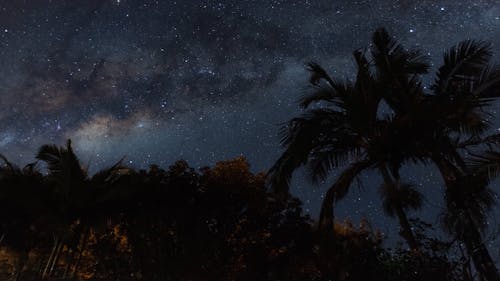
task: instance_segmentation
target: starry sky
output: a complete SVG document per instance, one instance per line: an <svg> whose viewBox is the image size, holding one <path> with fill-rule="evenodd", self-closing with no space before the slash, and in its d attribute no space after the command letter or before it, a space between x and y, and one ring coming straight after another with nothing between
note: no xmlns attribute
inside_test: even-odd
<svg viewBox="0 0 500 281"><path fill-rule="evenodd" d="M296 102L306 89L308 77L303 64L311 60L319 62L335 77L346 77L353 74L352 50L369 45L371 34L377 27L385 27L406 46L423 48L438 67L446 48L464 39L471 38L491 41L496 55L500 54L500 3L496 0L461 1L451 0L435 1L265 0L215 1L89 0L0 0L0 152L19 164L31 163L39 146L48 143L63 144L65 139L71 138L82 161L89 164L93 171L110 164L125 155L127 164L141 169L154 162L165 167L181 157L197 168L244 154L255 172L268 169L280 154L278 133L280 124L301 113ZM379 179L367 173L362 188L354 190L337 211L339 216L352 218L367 217L374 220L377 228L389 229L390 219L383 219L377 194L373 187ZM303 199L305 210L316 217L323 187L311 188L299 171L294 181L293 192ZM408 178L423 188L433 188L440 183L431 167L408 167L405 172ZM442 208L441 196L426 192L426 204L435 210ZM436 211L422 211L434 215Z"/></svg>

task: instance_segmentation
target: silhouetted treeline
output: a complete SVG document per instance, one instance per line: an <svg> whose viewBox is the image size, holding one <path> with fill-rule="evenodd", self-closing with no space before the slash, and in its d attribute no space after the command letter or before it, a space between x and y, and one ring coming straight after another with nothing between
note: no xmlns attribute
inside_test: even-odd
<svg viewBox="0 0 500 281"><path fill-rule="evenodd" d="M393 252L382 248L383 237L363 221L358 228L347 222L335 225L334 232L327 235L316 231L315 222L302 213L300 200L291 196L277 195L266 190L264 173L252 174L245 158L219 162L213 167L195 170L184 161L178 161L166 169L153 165L147 170L134 170L118 163L89 177L74 153L69 141L65 147L43 146L36 157L47 163L48 173L42 174L33 163L21 169L4 159L5 163L0 170L1 280L217 280L467 280L463 263L448 255L450 244L426 238L422 231L421 241L427 243L425 249L419 252L401 250ZM429 227L421 223L416 225L423 229Z"/></svg>

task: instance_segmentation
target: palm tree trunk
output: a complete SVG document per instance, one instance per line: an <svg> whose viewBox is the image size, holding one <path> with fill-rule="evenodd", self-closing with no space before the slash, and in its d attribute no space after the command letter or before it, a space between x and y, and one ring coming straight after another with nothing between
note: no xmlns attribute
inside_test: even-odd
<svg viewBox="0 0 500 281"><path fill-rule="evenodd" d="M89 234L89 228L85 227L82 234L81 245L81 246L78 251L78 256L74 265L73 271L72 272L70 276L70 280L76 280L77 275L80 263L83 256L83 253L85 250Z"/></svg>
<svg viewBox="0 0 500 281"><path fill-rule="evenodd" d="M326 193L322 204L318 225L319 230L325 232L325 233L329 233L333 232L334 210L335 191L334 187L331 187Z"/></svg>
<svg viewBox="0 0 500 281"><path fill-rule="evenodd" d="M420 250L420 245L415 236L410 225L406 214L403 209L399 206L397 206L396 209L396 213L398 217L399 222L402 229L399 233L401 237L403 237L406 241L408 245L412 250L416 250L416 251Z"/></svg>
<svg viewBox="0 0 500 281"><path fill-rule="evenodd" d="M463 210L465 211L467 226L467 233L462 234L460 238L465 244L467 253L471 258L477 271L485 280L492 281L500 281L500 275L490 254L483 242L479 229L472 218L469 210ZM449 189L453 188L457 179L466 175L460 174L459 170L451 163L442 157L434 157L433 159L445 181L446 188Z"/></svg>
<svg viewBox="0 0 500 281"><path fill-rule="evenodd" d="M420 250L420 245L413 232L405 211L400 204L397 204L395 211L398 218L401 229L399 233L402 238L406 241L409 247L413 250ZM397 184L390 174L386 166L380 167L380 171L386 184L391 185L395 185Z"/></svg>
<svg viewBox="0 0 500 281"><path fill-rule="evenodd" d="M41 255L36 258L36 262L34 266L33 267L35 274L39 276L42 271L42 268L44 264L44 255Z"/></svg>
<svg viewBox="0 0 500 281"><path fill-rule="evenodd" d="M465 235L464 243L468 254L471 257L473 262L476 269L481 275L485 280L492 281L500 281L500 275L490 254L483 241L480 233L476 227L471 227ZM470 221L470 216L468 216ZM470 222L473 224L473 221Z"/></svg>
<svg viewBox="0 0 500 281"><path fill-rule="evenodd" d="M459 242L458 247L459 249L461 254L461 258L466 261L462 263L462 271L465 277L465 280L463 281L468 280L473 281L474 279L472 275L472 269L470 261L471 260L469 256L465 254L463 249L460 243Z"/></svg>
<svg viewBox="0 0 500 281"><path fill-rule="evenodd" d="M54 243L54 245L49 256L45 267L41 277L42 279L43 280L44 280L48 273L50 266L51 263L57 249L59 244L59 237L56 237Z"/></svg>
<svg viewBox="0 0 500 281"><path fill-rule="evenodd" d="M57 267L57 264L59 260L61 251L63 247L63 243L62 238L59 242L58 248L57 249L53 258L52 264L50 267L49 271L47 275L47 277L51 277L55 268Z"/></svg>
<svg viewBox="0 0 500 281"><path fill-rule="evenodd" d="M320 212L319 223L319 230L329 233L333 232L334 220L334 202L345 195L354 179L365 169L369 167L372 163L366 160L363 160L352 164L341 173L333 186L328 189L323 200L322 207Z"/></svg>

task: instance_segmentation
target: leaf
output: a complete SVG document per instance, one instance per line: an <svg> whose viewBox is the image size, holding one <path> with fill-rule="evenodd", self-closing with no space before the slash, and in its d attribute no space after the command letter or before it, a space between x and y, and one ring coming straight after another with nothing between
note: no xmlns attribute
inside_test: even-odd
<svg viewBox="0 0 500 281"><path fill-rule="evenodd" d="M467 165L469 169L474 174L482 175L486 175L490 179L496 178L500 173L500 152L496 151L492 151L490 150L478 155L475 155L469 159Z"/></svg>
<svg viewBox="0 0 500 281"><path fill-rule="evenodd" d="M381 81L392 82L398 78L407 78L408 75L423 74L427 73L430 66L427 56L422 54L421 50L409 50L405 48L398 42L392 38L384 28L379 28L374 33L372 38L373 46L371 50L378 76Z"/></svg>
<svg viewBox="0 0 500 281"><path fill-rule="evenodd" d="M411 209L416 210L422 207L423 202L423 198L421 193L416 190L413 185L407 183L395 182L388 183L384 182L380 188L379 191L383 201L383 207L385 213L392 217L395 215L396 208L399 207L403 208L405 211Z"/></svg>
<svg viewBox="0 0 500 281"><path fill-rule="evenodd" d="M485 98L500 98L500 65L490 65L483 68L483 70L477 80L478 81L474 81L473 88L473 95L478 97Z"/></svg>
<svg viewBox="0 0 500 281"><path fill-rule="evenodd" d="M485 69L492 55L491 50L491 45L481 41L467 40L459 43L448 50L444 55L444 64L438 69L437 78L431 88L434 89L437 94L443 94L448 92L452 81L459 80L457 81L470 79L470 77L477 77L481 76L481 72Z"/></svg>
<svg viewBox="0 0 500 281"><path fill-rule="evenodd" d="M314 62L310 62L306 64L307 68L307 69L310 73L310 77L309 82L314 85L318 85L321 80L325 80L333 87L332 82L333 82L331 78L323 68L318 64Z"/></svg>

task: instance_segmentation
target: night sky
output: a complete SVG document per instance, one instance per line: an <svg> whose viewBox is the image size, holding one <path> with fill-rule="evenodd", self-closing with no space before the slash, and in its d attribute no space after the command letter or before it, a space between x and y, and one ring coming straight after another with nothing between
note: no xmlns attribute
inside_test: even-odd
<svg viewBox="0 0 500 281"><path fill-rule="evenodd" d="M248 158L254 171L267 170L280 154L278 131L281 123L300 113L296 101L307 89L308 78L303 63L312 60L319 62L336 78L353 74L352 50L368 45L372 32L378 27L385 27L408 47L419 47L425 50L437 66L441 63L443 50L468 37L493 42L495 54L500 54L500 3L494 0L472 1L327 1L263 0L233 1L149 1L115 0L98 1L0 0L0 152L19 164L31 163L39 146L48 143L62 144L70 137L82 162L89 163L92 171L110 164L125 155L127 164L137 168L144 168L153 162L165 167L181 157L196 168L241 155ZM375 187L381 179L366 173L363 188L353 190L336 211L340 218L368 217L377 228L390 232L396 223L383 216ZM405 169L404 175L425 190L427 206L420 213L432 223L437 223L436 212L443 205L439 194L440 182L433 167L411 167ZM316 217L321 199L322 187L311 188L298 171L292 191L304 200L306 210Z"/></svg>

